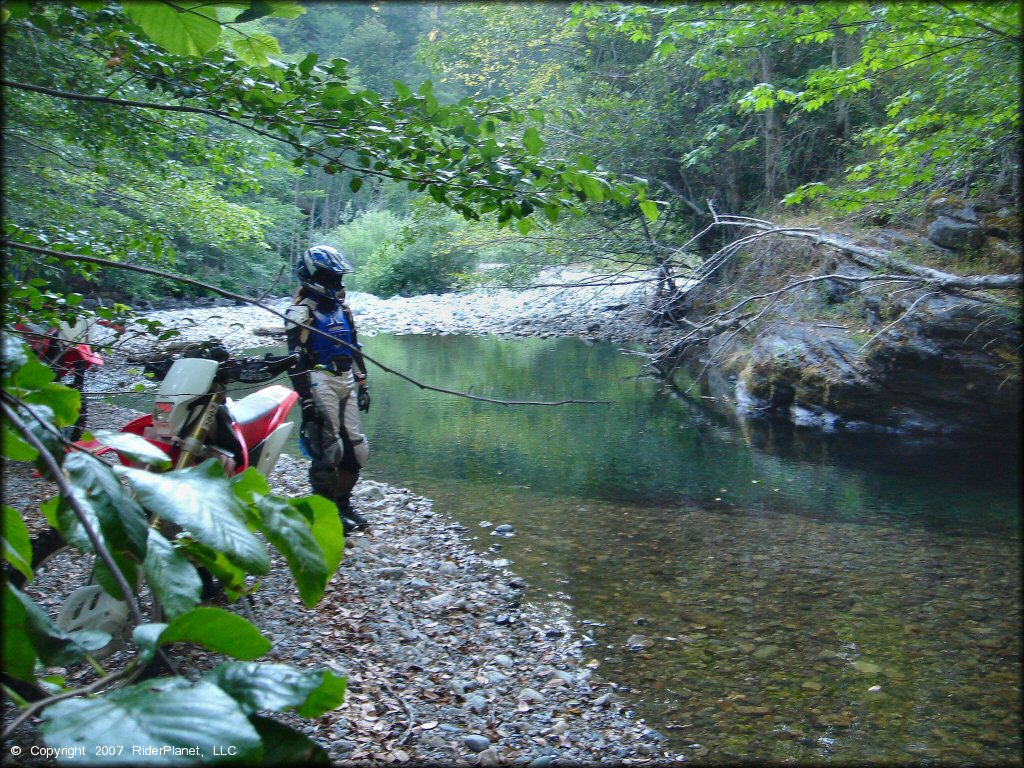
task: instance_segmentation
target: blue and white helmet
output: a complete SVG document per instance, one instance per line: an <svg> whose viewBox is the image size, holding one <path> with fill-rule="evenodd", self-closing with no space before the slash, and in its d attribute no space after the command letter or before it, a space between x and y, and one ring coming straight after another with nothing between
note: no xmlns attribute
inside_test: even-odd
<svg viewBox="0 0 1024 768"><path fill-rule="evenodd" d="M354 271L349 261L334 247L327 245L316 245L306 250L296 265L296 275L301 285L308 290L326 299L335 300L342 285L343 275Z"/></svg>

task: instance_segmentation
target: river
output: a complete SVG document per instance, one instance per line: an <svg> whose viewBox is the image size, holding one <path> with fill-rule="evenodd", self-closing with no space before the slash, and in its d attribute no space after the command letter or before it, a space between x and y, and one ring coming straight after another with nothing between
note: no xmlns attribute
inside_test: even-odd
<svg viewBox="0 0 1024 768"><path fill-rule="evenodd" d="M363 423L374 451L365 475L426 495L468 528L476 546L507 563L530 584L526 599L585 638L587 659L599 674L617 683L636 713L692 758L861 762L1020 762L1021 613L1019 445L931 447L876 435L829 435L735 418L638 375L642 360L609 344L567 339L502 340L491 337L378 335L363 341L374 357L425 383L489 397L523 400L611 400L611 405L513 406L489 404L430 392L378 371L372 373L373 407ZM494 536L498 525L512 525L515 536Z"/></svg>

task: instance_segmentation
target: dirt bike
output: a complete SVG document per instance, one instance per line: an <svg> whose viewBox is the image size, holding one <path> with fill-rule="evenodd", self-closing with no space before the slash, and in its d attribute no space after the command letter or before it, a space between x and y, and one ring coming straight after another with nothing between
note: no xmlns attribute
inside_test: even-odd
<svg viewBox="0 0 1024 768"><path fill-rule="evenodd" d="M74 325L63 321L57 326L45 327L30 323L19 323L14 327L27 335L30 347L40 360L54 371L57 381L63 381L69 377L68 385L83 392L87 372L92 368L104 365L102 357L94 351L90 343L91 324L84 318L79 318ZM86 425L88 404L88 399L83 396L78 420L75 425L63 429L62 433L65 438L72 441L79 439ZM112 325L104 321L100 321L107 325Z"/></svg>
<svg viewBox="0 0 1024 768"><path fill-rule="evenodd" d="M171 457L174 469L184 469L211 457L220 461L229 477L253 466L265 475L273 469L294 426L285 420L299 395L283 385L270 385L235 401L227 395L228 383L262 383L272 380L296 362L295 355L258 358L232 358L222 346L205 344L176 359L166 358L148 363L145 368L160 381L152 412L125 424L119 432L139 435ZM128 621L127 605L106 593L98 584L90 583L75 590L62 604L56 623L63 631L100 630L117 638ZM44 565L67 547L58 530L50 529L33 540L33 569ZM74 446L99 457L114 452L122 464L134 465L133 458L95 440L75 442ZM21 587L25 577L13 573L12 582ZM208 592L212 589L212 579L205 573L204 584Z"/></svg>

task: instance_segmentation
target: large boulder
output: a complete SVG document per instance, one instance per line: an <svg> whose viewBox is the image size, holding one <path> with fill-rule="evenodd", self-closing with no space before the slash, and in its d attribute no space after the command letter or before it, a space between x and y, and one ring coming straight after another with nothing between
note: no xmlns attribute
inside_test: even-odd
<svg viewBox="0 0 1024 768"><path fill-rule="evenodd" d="M986 237L984 228L977 223L953 218L945 215L939 215L928 227L927 236L930 241L941 247L957 251L970 251L980 249L985 243Z"/></svg>
<svg viewBox="0 0 1024 768"><path fill-rule="evenodd" d="M939 435L1002 431L1017 424L1020 410L1020 329L1015 312L984 303L958 297L905 295L876 303L874 328L842 329L809 322L780 318L762 327L751 345L722 358L726 372L735 373L735 403L742 412L775 414L799 424L825 428L874 429ZM903 318L910 302L921 301Z"/></svg>

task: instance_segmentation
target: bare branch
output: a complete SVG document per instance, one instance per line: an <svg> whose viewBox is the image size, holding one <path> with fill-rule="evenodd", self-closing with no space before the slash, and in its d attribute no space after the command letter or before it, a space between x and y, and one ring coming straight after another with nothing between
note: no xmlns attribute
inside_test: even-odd
<svg viewBox="0 0 1024 768"><path fill-rule="evenodd" d="M284 321L286 325L296 323L285 315L255 299L228 291L197 280L146 267L118 262L102 258L54 250L38 246L12 241L6 241L5 245L12 248L70 261L94 264L105 267L120 269L142 273L201 288L222 296L258 307ZM477 401L506 405L556 406L570 404L611 404L611 401L566 399L558 401L524 401L506 400L473 395L468 393L434 386L423 383L384 364L363 352L362 357L379 368L413 384L420 389L439 392ZM335 342L354 350L352 346L337 340L314 328L310 328L311 332L318 333Z"/></svg>

